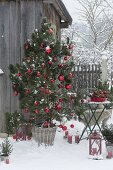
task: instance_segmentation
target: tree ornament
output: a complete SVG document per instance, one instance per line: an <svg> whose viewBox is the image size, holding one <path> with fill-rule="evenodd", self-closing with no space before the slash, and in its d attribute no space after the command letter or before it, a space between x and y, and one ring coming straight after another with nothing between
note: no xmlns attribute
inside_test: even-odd
<svg viewBox="0 0 113 170"><path fill-rule="evenodd" d="M63 67L63 64L58 64L58 67L61 68Z"/></svg>
<svg viewBox="0 0 113 170"><path fill-rule="evenodd" d="M63 102L63 99L61 98L60 97L59 102Z"/></svg>
<svg viewBox="0 0 113 170"><path fill-rule="evenodd" d="M45 94L50 94L50 90L46 88L45 90Z"/></svg>
<svg viewBox="0 0 113 170"><path fill-rule="evenodd" d="M58 78L59 81L64 81L64 76L63 75L59 75Z"/></svg>
<svg viewBox="0 0 113 170"><path fill-rule="evenodd" d="M68 91L69 90L72 88L71 84L66 84L65 87Z"/></svg>
<svg viewBox="0 0 113 170"><path fill-rule="evenodd" d="M47 107L43 110L47 113L49 113L49 111L50 111L48 107Z"/></svg>
<svg viewBox="0 0 113 170"><path fill-rule="evenodd" d="M45 67L45 63L42 63L41 66L43 69Z"/></svg>
<svg viewBox="0 0 113 170"><path fill-rule="evenodd" d="M29 74L33 71L30 69L28 69L27 72Z"/></svg>
<svg viewBox="0 0 113 170"><path fill-rule="evenodd" d="M38 71L36 75L38 78L41 76L40 72Z"/></svg>
<svg viewBox="0 0 113 170"><path fill-rule="evenodd" d="M25 94L29 94L30 93L30 89L25 89Z"/></svg>
<svg viewBox="0 0 113 170"><path fill-rule="evenodd" d="M39 104L38 100L37 102L36 100L34 103L34 106L38 106Z"/></svg>
<svg viewBox="0 0 113 170"><path fill-rule="evenodd" d="M73 78L73 74L71 73L69 73L68 76L69 78Z"/></svg>
<svg viewBox="0 0 113 170"><path fill-rule="evenodd" d="M48 45L45 49L46 53L49 54L51 53L51 49Z"/></svg>
<svg viewBox="0 0 113 170"><path fill-rule="evenodd" d="M74 128L74 125L72 124L69 126L72 128Z"/></svg>
<svg viewBox="0 0 113 170"><path fill-rule="evenodd" d="M50 125L49 124L47 121L43 123L43 127L46 128Z"/></svg>
<svg viewBox="0 0 113 170"><path fill-rule="evenodd" d="M58 84L58 87L59 89L64 87L63 86L62 84Z"/></svg>
<svg viewBox="0 0 113 170"><path fill-rule="evenodd" d="M21 73L19 72L15 75L18 77L22 76L21 75Z"/></svg>
<svg viewBox="0 0 113 170"><path fill-rule="evenodd" d="M48 61L48 64L51 65L53 63L50 61Z"/></svg>
<svg viewBox="0 0 113 170"><path fill-rule="evenodd" d="M39 114L39 110L37 109L34 110L35 114Z"/></svg>
<svg viewBox="0 0 113 170"><path fill-rule="evenodd" d="M62 128L63 131L66 131L67 129L66 125L65 127L64 125Z"/></svg>
<svg viewBox="0 0 113 170"><path fill-rule="evenodd" d="M56 57L53 57L53 62L57 62L58 61Z"/></svg>
<svg viewBox="0 0 113 170"><path fill-rule="evenodd" d="M64 60L67 60L67 56L66 57L65 55Z"/></svg>
<svg viewBox="0 0 113 170"><path fill-rule="evenodd" d="M23 109L24 113L28 113L29 111L29 109L27 107Z"/></svg>
<svg viewBox="0 0 113 170"><path fill-rule="evenodd" d="M56 110L60 111L61 110L61 106L58 104L55 106Z"/></svg>
<svg viewBox="0 0 113 170"><path fill-rule="evenodd" d="M52 83L56 82L54 80L54 79L51 78L50 81Z"/></svg>
<svg viewBox="0 0 113 170"><path fill-rule="evenodd" d="M18 95L18 92L16 91L14 91L13 95L16 96Z"/></svg>

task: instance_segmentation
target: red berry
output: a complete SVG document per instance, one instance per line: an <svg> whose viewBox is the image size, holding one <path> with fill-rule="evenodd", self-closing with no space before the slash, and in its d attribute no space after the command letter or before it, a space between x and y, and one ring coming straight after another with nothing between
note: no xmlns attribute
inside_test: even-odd
<svg viewBox="0 0 113 170"><path fill-rule="evenodd" d="M72 124L69 126L72 128L74 128L74 125Z"/></svg>

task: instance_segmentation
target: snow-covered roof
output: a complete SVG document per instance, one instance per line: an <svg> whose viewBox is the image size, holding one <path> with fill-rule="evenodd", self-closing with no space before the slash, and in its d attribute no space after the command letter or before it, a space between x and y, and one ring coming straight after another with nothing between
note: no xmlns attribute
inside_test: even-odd
<svg viewBox="0 0 113 170"><path fill-rule="evenodd" d="M3 69L0 69L0 75L3 74L5 73L1 70Z"/></svg>

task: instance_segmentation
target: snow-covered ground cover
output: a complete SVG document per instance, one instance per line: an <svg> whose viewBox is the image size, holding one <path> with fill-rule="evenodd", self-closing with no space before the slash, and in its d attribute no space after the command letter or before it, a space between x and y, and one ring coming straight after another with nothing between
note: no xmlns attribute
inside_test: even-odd
<svg viewBox="0 0 113 170"><path fill-rule="evenodd" d="M57 129L57 131L55 139L54 146L50 147L40 146L39 148L33 139L32 140L24 141L20 141L16 142L12 137L8 138L13 145L13 151L11 155L10 156L10 164L5 164L5 162L0 162L0 170L96 170L94 169L100 170L98 169L107 170L112 170L113 168L113 159L106 159L106 152L105 143L103 140L102 145L102 152L103 160L97 160L89 159L88 150L88 140L84 139L79 144L75 144L74 139L72 144L68 144L67 139L63 139L64 133L61 129ZM73 121L67 123L68 129L69 127L70 129L70 133L74 136L78 130L80 134L83 128L83 124L73 120ZM109 123L113 122L113 118L112 117L110 121L109 119ZM74 128L71 128L70 127L71 124L74 124ZM3 139L0 139L1 143Z"/></svg>

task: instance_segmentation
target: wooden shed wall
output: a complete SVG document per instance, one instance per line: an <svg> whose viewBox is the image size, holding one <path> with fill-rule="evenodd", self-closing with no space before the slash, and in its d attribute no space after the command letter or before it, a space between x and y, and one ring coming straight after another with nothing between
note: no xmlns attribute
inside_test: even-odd
<svg viewBox="0 0 113 170"><path fill-rule="evenodd" d="M4 71L4 75L2 77L2 81L0 78L0 84L2 84L3 82L2 91L3 93L0 94L0 105L2 105L1 109L0 110L0 122L2 118L4 120L4 113L8 111L9 112L14 112L14 111L19 109L18 97L13 97L12 92L11 83L9 79L9 71L8 67L10 63L14 64L19 63L21 63L22 59L24 55L23 46L24 42L29 38L30 38L31 34L35 28L39 28L42 20L43 16L45 16L49 17L54 15L54 21L55 21L57 17L57 22L61 23L60 22L59 16L55 17L56 14L59 15L53 11L54 9L49 6L43 6L42 0L19 0L11 1L7 0L4 0L0 1L0 68ZM0 131L2 131L5 129L4 124L4 122L0 125ZM50 13L48 12L50 9Z"/></svg>

